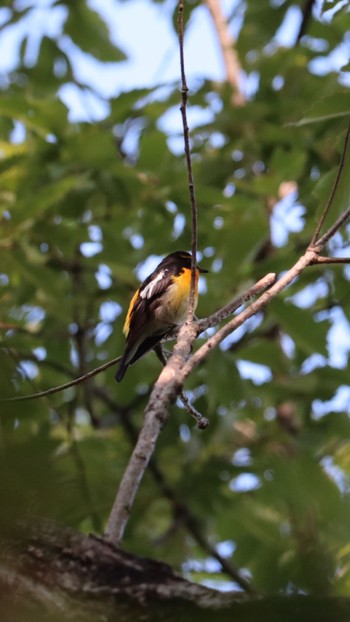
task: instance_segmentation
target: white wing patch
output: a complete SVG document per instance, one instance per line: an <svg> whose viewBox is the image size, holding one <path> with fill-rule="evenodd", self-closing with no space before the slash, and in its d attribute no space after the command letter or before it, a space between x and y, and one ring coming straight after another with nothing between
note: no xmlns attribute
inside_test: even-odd
<svg viewBox="0 0 350 622"><path fill-rule="evenodd" d="M157 283L163 279L167 271L163 270L156 276L156 277L149 282L139 294L142 299L145 299L153 297L152 296Z"/></svg>

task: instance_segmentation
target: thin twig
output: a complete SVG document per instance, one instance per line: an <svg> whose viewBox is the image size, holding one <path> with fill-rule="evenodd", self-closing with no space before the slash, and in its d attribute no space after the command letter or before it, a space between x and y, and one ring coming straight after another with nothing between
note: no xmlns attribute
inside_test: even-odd
<svg viewBox="0 0 350 622"><path fill-rule="evenodd" d="M315 258L315 262L311 265L328 264L349 264L350 262L350 257L332 257L322 256L318 256Z"/></svg>
<svg viewBox="0 0 350 622"><path fill-rule="evenodd" d="M207 428L209 424L209 418L205 417L195 408L186 394L182 389L179 393L179 397L186 409L189 413L195 420L198 428L203 430Z"/></svg>
<svg viewBox="0 0 350 622"><path fill-rule="evenodd" d="M350 217L350 206L336 221L326 232L323 236L316 241L314 245L315 249L322 249L325 245L334 235L341 227Z"/></svg>
<svg viewBox="0 0 350 622"><path fill-rule="evenodd" d="M46 390L31 394L22 396L15 396L13 397L0 399L0 403L9 402L16 402L29 400L49 396L84 382L119 362L121 358L121 355L87 373L73 380L63 384Z"/></svg>
<svg viewBox="0 0 350 622"><path fill-rule="evenodd" d="M310 247L316 246L321 242L315 243L318 237L322 228L326 218L332 205L340 182L344 167L347 153L350 133L350 123L349 121L345 136L343 148L342 153L335 180L334 181L333 186L322 214L317 225L310 244ZM329 236L332 237L333 233Z"/></svg>
<svg viewBox="0 0 350 622"><path fill-rule="evenodd" d="M196 275L197 252L198 222L198 215L192 166L189 132L187 117L187 110L188 88L186 79L184 55L184 22L183 18L184 8L184 4L183 0L179 0L178 7L178 30L180 61L181 85L181 103L180 110L182 118L185 155L190 199L191 217L191 248L192 252L191 273L191 282L189 302L187 312L187 320L192 322L195 309L195 291L196 287L195 283Z"/></svg>
<svg viewBox="0 0 350 622"><path fill-rule="evenodd" d="M190 415L196 420L197 426L200 429L206 429L209 424L209 420L205 417L194 407L185 393L182 389L179 394L179 398ZM162 364L165 367L171 355L169 352L167 355L162 345L163 344L158 344L154 349L155 353Z"/></svg>

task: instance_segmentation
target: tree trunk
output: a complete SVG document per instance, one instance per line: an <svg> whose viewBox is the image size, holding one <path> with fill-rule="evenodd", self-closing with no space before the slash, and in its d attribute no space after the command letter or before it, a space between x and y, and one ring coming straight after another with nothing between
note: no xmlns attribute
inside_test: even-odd
<svg viewBox="0 0 350 622"><path fill-rule="evenodd" d="M306 622L328 622L332 619L347 622L350 618L350 599L291 597L248 597L239 592L222 593L190 582L182 578L167 565L158 561L134 556L112 545L101 538L86 536L49 522L40 521L33 525L21 525L9 534L1 536L0 589L0 618L2 622L60 622L64 621L125 622L197 622L212 622L215 615L217 622L271 622L275 620Z"/></svg>

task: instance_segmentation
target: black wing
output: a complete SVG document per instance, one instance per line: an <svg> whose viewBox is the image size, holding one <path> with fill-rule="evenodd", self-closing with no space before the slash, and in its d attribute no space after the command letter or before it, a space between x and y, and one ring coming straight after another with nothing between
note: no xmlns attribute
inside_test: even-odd
<svg viewBox="0 0 350 622"><path fill-rule="evenodd" d="M160 302L160 299L171 283L171 278L172 274L170 270L165 268L157 268L142 284L139 289L137 297L130 312L129 325L126 348L118 369L116 377L117 381L121 381L129 365L135 362L158 344L169 329L157 331L157 327L154 321L154 312Z"/></svg>

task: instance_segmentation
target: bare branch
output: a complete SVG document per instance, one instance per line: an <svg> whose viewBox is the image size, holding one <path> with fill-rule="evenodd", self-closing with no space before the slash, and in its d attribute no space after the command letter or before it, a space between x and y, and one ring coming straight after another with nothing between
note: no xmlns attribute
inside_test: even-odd
<svg viewBox="0 0 350 622"><path fill-rule="evenodd" d="M229 29L228 23L224 16L220 0L205 0L212 18L213 23L216 31L222 53L223 62L225 67L226 79L233 89L232 102L235 106L240 106L244 105L246 101L241 88L240 78L241 68L237 53L234 47L234 41Z"/></svg>
<svg viewBox="0 0 350 622"><path fill-rule="evenodd" d="M276 273L269 273L252 286L242 294L233 299L232 301L217 311L206 318L197 321L197 336L208 329L215 326L232 314L242 305L271 286L276 280Z"/></svg>
<svg viewBox="0 0 350 622"><path fill-rule="evenodd" d="M76 386L86 381L105 370L119 362L121 358L121 355L87 373L73 380L63 384L46 390L31 394L22 396L15 396L13 397L0 399L0 403L9 402L16 402L29 400L48 396L62 391L71 387Z"/></svg>
<svg viewBox="0 0 350 622"><path fill-rule="evenodd" d="M180 368L182 368L190 347L196 337L196 328L195 323L185 323L180 330L178 340L175 345L173 353L168 362L161 372L154 386L147 406L145 410L143 426L128 464L124 472L106 527L106 537L118 545L122 539L136 493L143 476L154 450L156 442L161 431L169 417L169 406L175 399L181 388L181 384L177 380Z"/></svg>
<svg viewBox="0 0 350 622"><path fill-rule="evenodd" d="M115 500L109 517L107 522L105 536L115 544L119 544L122 539L136 493L154 450L157 439L162 428L169 416L167 407L162 398L161 391L164 381L162 376L167 376L169 363L163 370L152 392L150 403L145 413L143 426L119 486ZM161 410L156 412L152 406L155 394L158 394L162 405Z"/></svg>
<svg viewBox="0 0 350 622"><path fill-rule="evenodd" d="M331 232L329 237L324 242L320 241L316 242L326 218L332 205L340 182L342 175L345 163L348 147L350 132L350 123L349 121L346 133L341 157L337 172L336 177L334 181L332 189L324 209L311 240L310 246L318 246L321 242L322 246L333 236L335 232L341 225L345 221L341 221L341 224L337 226L333 233ZM328 230L333 232L333 228L338 224L336 223Z"/></svg>
<svg viewBox="0 0 350 622"><path fill-rule="evenodd" d="M333 257L321 256L317 256L312 264L312 265L327 264L349 264L350 262L350 257Z"/></svg>
<svg viewBox="0 0 350 622"><path fill-rule="evenodd" d="M193 406L185 392L182 389L179 393L179 397L186 409L189 413L195 420L198 428L203 430L207 428L209 424L209 419L205 417Z"/></svg>

